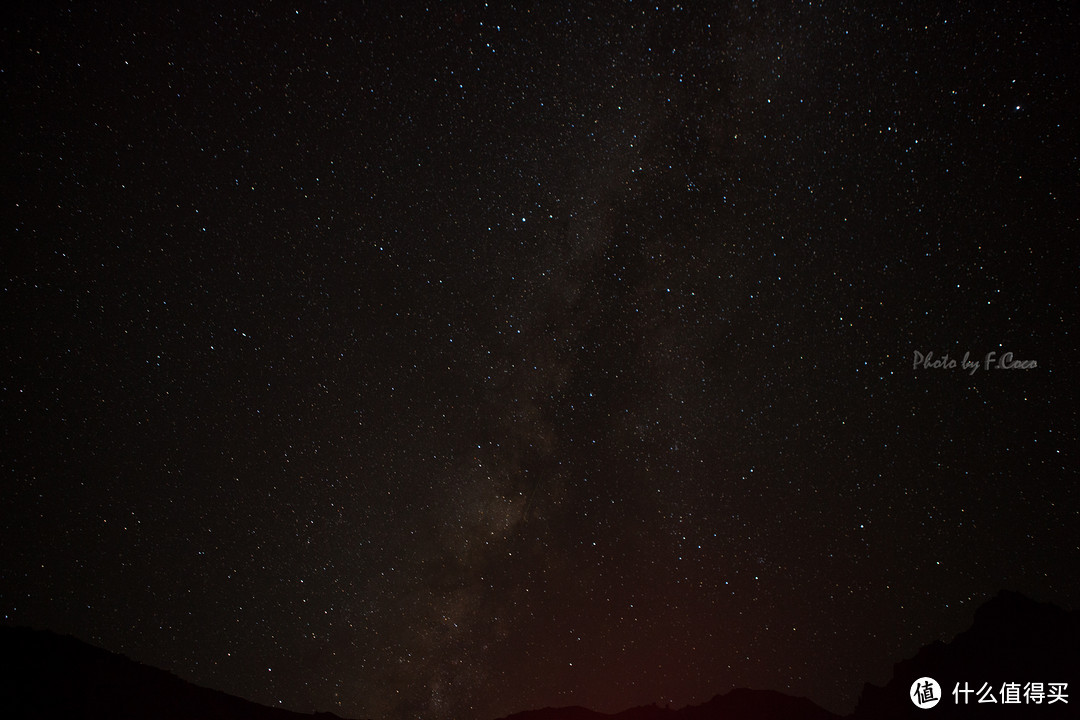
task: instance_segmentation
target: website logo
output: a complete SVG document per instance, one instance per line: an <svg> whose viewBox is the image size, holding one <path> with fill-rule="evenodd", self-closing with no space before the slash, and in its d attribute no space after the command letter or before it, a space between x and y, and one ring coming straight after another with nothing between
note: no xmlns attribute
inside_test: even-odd
<svg viewBox="0 0 1080 720"><path fill-rule="evenodd" d="M921 709L928 709L937 705L941 698L941 688L937 681L929 677L921 677L912 684L911 689L910 696L915 706Z"/></svg>

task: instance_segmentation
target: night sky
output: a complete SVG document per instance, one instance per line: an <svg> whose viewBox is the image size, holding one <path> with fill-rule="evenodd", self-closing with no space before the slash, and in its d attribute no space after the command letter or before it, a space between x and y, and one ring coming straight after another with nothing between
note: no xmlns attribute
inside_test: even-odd
<svg viewBox="0 0 1080 720"><path fill-rule="evenodd" d="M975 607L1005 587L1073 609L1080 603L1080 493L1077 489L1078 56L1073 3L741 2L721 3L266 3L248 10L221 3L32 2L5 13L2 41L3 247L0 263L0 472L0 621L60 631L216 689L275 706L381 720L491 718L530 708L577 704L608 712L654 702L680 707L741 686L785 691L848 713L865 681L885 682L894 662L970 626ZM991 351L1035 368L983 367ZM914 367L915 353L932 354L958 367Z"/></svg>

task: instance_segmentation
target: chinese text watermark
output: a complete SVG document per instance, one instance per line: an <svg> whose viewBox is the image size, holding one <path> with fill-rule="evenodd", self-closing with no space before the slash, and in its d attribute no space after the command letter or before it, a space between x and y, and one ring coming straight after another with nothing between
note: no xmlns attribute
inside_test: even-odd
<svg viewBox="0 0 1080 720"><path fill-rule="evenodd" d="M1022 683L1018 682L1003 682L999 687L983 681L977 689L968 681L956 682L951 693L955 705L983 704L1014 705L1053 705L1057 703L1069 704L1068 682L1051 682L1031 681ZM928 709L937 705L943 698L940 685L931 677L921 677L912 684L909 695L912 703L921 709Z"/></svg>

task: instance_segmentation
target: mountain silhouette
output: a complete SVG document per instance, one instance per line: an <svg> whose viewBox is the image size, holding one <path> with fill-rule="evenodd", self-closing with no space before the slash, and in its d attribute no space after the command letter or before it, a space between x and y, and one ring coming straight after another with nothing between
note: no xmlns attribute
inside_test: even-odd
<svg viewBox="0 0 1080 720"><path fill-rule="evenodd" d="M551 708L514 714L501 720L774 720L838 720L842 717L823 709L807 699L765 690L736 689L718 696L703 704L675 710L650 706L634 708L611 715L597 712L578 707Z"/></svg>
<svg viewBox="0 0 1080 720"><path fill-rule="evenodd" d="M922 648L914 657L896 663L891 680L883 686L865 685L855 710L846 720L892 720L896 718L1080 718L1080 697L1074 697L1080 677L1080 613L1037 602L1016 593L1004 591L978 609L972 626L948 643L936 642ZM337 720L331 713L302 714L264 706L186 682L170 674L66 636L24 628L0 627L0 715L6 718L113 720ZM578 707L540 709L514 714L503 720L838 720L842 718L805 699L773 691L736 689L702 704L673 710L648 705L610 715ZM941 699L935 707L923 710L914 705L909 695L914 681L927 676L939 682ZM1002 689L1006 683L1043 683L1044 702L1036 704L1020 691L1019 704L1003 704ZM1067 702L1051 702L1050 683L1063 683ZM967 705L957 703L953 688L970 688ZM996 703L977 702L984 684L991 689Z"/></svg>
<svg viewBox="0 0 1080 720"><path fill-rule="evenodd" d="M27 628L1 626L0 631L0 664L4 669L0 676L0 717L13 719L80 720L340 720L331 713L304 714L264 706L221 692L193 685L165 671L138 663L123 656L94 647L71 637Z"/></svg>
<svg viewBox="0 0 1080 720"><path fill-rule="evenodd" d="M936 642L924 647L913 657L895 664L892 679L883 687L865 685L853 717L859 719L929 718L1080 718L1080 612L1064 610L1052 604L1036 602L1018 593L1003 591L977 609L972 627L958 635L949 643ZM933 678L940 684L943 697L936 707L924 710L916 707L909 698L913 682L924 676ZM1048 697L1040 704L1025 701L1021 687L1027 683L1043 683L1045 691L1050 683L1067 683L1068 702L1049 703ZM1004 683L1021 684L1020 704L1002 704L1001 690ZM992 691L997 703L978 703L979 693L985 683ZM972 690L966 705L958 703L952 692L958 686Z"/></svg>

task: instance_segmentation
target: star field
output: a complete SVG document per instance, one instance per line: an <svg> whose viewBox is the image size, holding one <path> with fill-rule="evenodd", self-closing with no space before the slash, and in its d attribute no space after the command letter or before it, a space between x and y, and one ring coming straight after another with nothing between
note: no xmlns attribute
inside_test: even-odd
<svg viewBox="0 0 1080 720"><path fill-rule="evenodd" d="M651 702L684 706L740 686L781 690L848 713L864 681L884 682L894 661L968 626L975 606L1004 587L1074 608L1080 595L1076 438L1077 159L1074 18L1066 3L998 3L992 8L916 3L539 4L269 3L248 7L30 3L7 15L0 64L6 145L0 394L4 414L0 610L4 622L62 631L216 689L290 709L368 718L493 718L540 706L581 705L608 713ZM913 368L915 352L956 359L1011 352L1031 370Z"/></svg>

